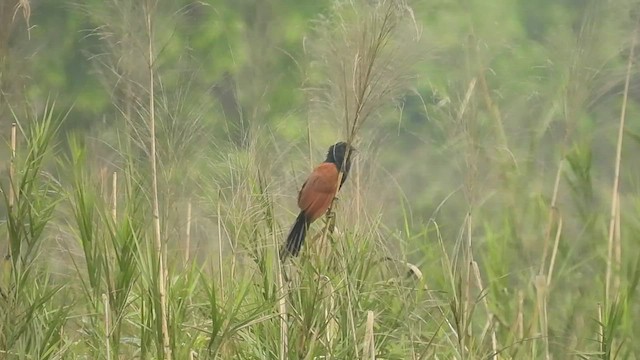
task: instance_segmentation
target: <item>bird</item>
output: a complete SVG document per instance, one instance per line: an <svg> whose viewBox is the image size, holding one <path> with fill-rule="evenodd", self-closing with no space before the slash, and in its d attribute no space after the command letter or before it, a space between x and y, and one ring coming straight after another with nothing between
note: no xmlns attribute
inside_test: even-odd
<svg viewBox="0 0 640 360"><path fill-rule="evenodd" d="M356 151L350 144L341 141L329 147L325 160L314 169L303 184L298 194L298 205L300 212L295 221L280 252L280 258L284 260L289 255L298 256L305 239L309 225L325 214L329 208L335 196L347 179L351 165L351 155ZM338 185L338 180L340 171L343 175Z"/></svg>

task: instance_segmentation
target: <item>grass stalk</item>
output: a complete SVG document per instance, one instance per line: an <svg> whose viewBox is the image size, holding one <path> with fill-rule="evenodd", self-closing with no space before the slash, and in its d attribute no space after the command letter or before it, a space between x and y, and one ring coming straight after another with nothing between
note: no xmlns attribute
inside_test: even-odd
<svg viewBox="0 0 640 360"><path fill-rule="evenodd" d="M185 267L188 263L190 258L191 248L191 236L192 214L192 202L188 200L187 209L187 217L185 235L185 251L184 255Z"/></svg>
<svg viewBox="0 0 640 360"><path fill-rule="evenodd" d="M516 330L517 340L520 341L524 339L524 293L521 289L518 292L518 301L516 323Z"/></svg>
<svg viewBox="0 0 640 360"><path fill-rule="evenodd" d="M473 260L472 243L472 215L470 211L467 214L467 219L465 228L466 238L466 246L464 252L465 276L463 285L464 289L463 295L462 320L462 337L461 337L463 344L467 344L467 341L473 337L473 330L471 325L474 305L471 293L473 266L474 258ZM469 354L467 352L463 352L463 358L468 358Z"/></svg>
<svg viewBox="0 0 640 360"><path fill-rule="evenodd" d="M356 224L360 224L361 218L362 207L361 198L362 191L361 184L361 166L359 161L355 161L355 172L354 176L355 182L355 196L356 218Z"/></svg>
<svg viewBox="0 0 640 360"><path fill-rule="evenodd" d="M329 306L325 308L325 318L328 319L327 328L326 330L327 344L330 349L333 348L338 332L339 326L335 316L336 310L336 292L330 281L326 281L324 289L325 289L325 296L328 300Z"/></svg>
<svg viewBox="0 0 640 360"><path fill-rule="evenodd" d="M288 283L284 281L283 274L283 270L281 266L279 266L278 273L278 304L280 331L279 354L279 359L284 360L288 358L288 324L287 301L287 292L288 294L286 287Z"/></svg>
<svg viewBox="0 0 640 360"><path fill-rule="evenodd" d="M110 333L111 335L110 312L109 298L106 294L102 294L103 307L104 315L105 339L106 358L110 360L112 358L111 354Z"/></svg>
<svg viewBox="0 0 640 360"><path fill-rule="evenodd" d="M362 359L366 359L375 360L376 357L374 332L375 318L374 312L369 310L367 314L364 339L363 344L363 355Z"/></svg>
<svg viewBox="0 0 640 360"><path fill-rule="evenodd" d="M219 285L220 289L225 289L225 279L224 281L225 275L223 265L223 257L222 234L222 221L221 204L219 201L216 208L217 229L218 237L218 265L219 281ZM231 275L233 276L233 269L232 267Z"/></svg>
<svg viewBox="0 0 640 360"><path fill-rule="evenodd" d="M482 334L480 338L484 340L489 332L490 332L492 348L493 354L497 354L497 344L495 326L494 319L494 315L490 308L488 303L487 296L482 296L481 301L484 307L487 317L486 323L483 330ZM481 293L484 293L486 290L483 285L479 267L477 262L473 259L472 264L473 273L476 285ZM498 355L494 355L493 358L494 358Z"/></svg>
<svg viewBox="0 0 640 360"><path fill-rule="evenodd" d="M17 144L17 122L12 122L10 136L10 157L8 177L9 182L8 187L7 212L10 214L12 213L16 202L16 193L14 189L16 185L15 180L15 163ZM0 296L4 295L5 288L9 283L9 279L11 275L11 245L8 240L6 249L4 249L5 252L0 259L0 272L1 270L0 279Z"/></svg>
<svg viewBox="0 0 640 360"><path fill-rule="evenodd" d="M625 124L629 91L634 55L638 31L634 26L633 35L629 51L624 87L619 121L618 134L616 145L616 150L615 165L612 189L610 216L608 238L608 245L606 265L605 292L605 308L611 299L612 277L614 266L618 266L617 272L620 264L615 264L614 254L616 234L616 215L619 205L617 204L619 189L621 166L622 150L622 146L625 130Z"/></svg>
<svg viewBox="0 0 640 360"><path fill-rule="evenodd" d="M148 100L149 112L150 142L151 171L152 183L152 211L156 256L158 263L157 281L159 301L160 301L159 316L161 321L162 343L163 352L165 360L172 360L172 353L168 324L168 318L167 295L166 286L168 285L166 263L166 245L162 238L159 206L158 187L158 178L156 142L155 91L154 93L155 81L155 53L153 45L154 41L153 10L157 4L152 0L145 1L145 15L146 27L148 38L148 58L149 96Z"/></svg>
<svg viewBox="0 0 640 360"><path fill-rule="evenodd" d="M603 306L601 303L597 303L597 310L598 328L599 332L597 335L599 348L599 352L603 359L606 353L606 327L604 321L603 310Z"/></svg>
<svg viewBox="0 0 640 360"><path fill-rule="evenodd" d="M557 169L555 177L551 200L550 207L545 235L544 240L542 256L540 263L539 275L543 275L547 259L549 249L551 234L553 227L553 225L557 220L559 216L557 205L559 189L560 187L560 181L562 177L563 167L563 162L560 162Z"/></svg>
<svg viewBox="0 0 640 360"><path fill-rule="evenodd" d="M563 221L562 217L559 217L558 222L554 244L548 269L546 277L546 281L547 287L550 287L554 269L555 265L556 258L558 251L561 235L562 233Z"/></svg>
<svg viewBox="0 0 640 360"><path fill-rule="evenodd" d="M9 168L9 188L8 209L9 213L12 210L16 201L16 194L14 189L15 173L15 162L17 143L17 123L13 122L11 126L10 151L11 152Z"/></svg>
<svg viewBox="0 0 640 360"><path fill-rule="evenodd" d="M111 215L114 222L116 221L117 217L117 197L118 179L117 172L114 171L112 175L112 179L111 200Z"/></svg>
<svg viewBox="0 0 640 360"><path fill-rule="evenodd" d="M616 195L616 206L615 227L614 250L614 262L616 271L614 276L613 285L613 293L616 294L620 291L621 282L622 260L622 254L621 231L621 208L620 194L619 191Z"/></svg>
<svg viewBox="0 0 640 360"><path fill-rule="evenodd" d="M541 341L542 341L545 360L549 360L550 358L549 346L548 325L547 300L547 295L548 291L546 278L542 275L538 275L535 277L536 301L538 311Z"/></svg>

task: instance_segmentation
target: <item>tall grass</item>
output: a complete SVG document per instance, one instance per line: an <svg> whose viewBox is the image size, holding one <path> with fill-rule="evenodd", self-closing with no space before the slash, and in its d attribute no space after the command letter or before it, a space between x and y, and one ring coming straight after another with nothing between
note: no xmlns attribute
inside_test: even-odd
<svg viewBox="0 0 640 360"><path fill-rule="evenodd" d="M3 269L0 299L1 305L0 315L2 322L0 326L0 341L3 357L14 358L38 358L45 359L54 358L64 352L63 331L70 314L71 303L64 303L61 294L62 284L57 284L42 261L44 245L56 207L61 202L60 185L45 168L45 163L49 163L56 151L53 141L60 122L55 116L53 105L47 105L40 117L31 120L28 127L22 128L20 133L24 136L24 153L16 151L16 161L12 163L11 178L9 184L1 189L7 209L5 226L8 251L3 260ZM11 143L14 151L17 142L14 134Z"/></svg>
<svg viewBox="0 0 640 360"><path fill-rule="evenodd" d="M627 152L640 145L632 119L636 115L635 29L613 21L624 9L594 3L579 17L574 38L555 38L559 49L545 75L555 80L538 84L529 78L512 80L499 70L503 60L486 34L485 15L465 7L469 43L461 49L438 49L440 57L424 58L421 52L438 40L424 38L417 12L403 1L339 2L317 21L306 44L311 59L303 85L311 105L308 131L309 159L316 158L329 143L341 138L358 145L357 164L327 222L313 226L301 258L281 263L276 253L293 218L288 209L305 171L288 171L291 162L304 168L300 154L285 146L267 124L260 124L263 106L251 107L251 128L239 143L232 130L224 140L219 130L240 126L223 117L197 82L198 70L182 78L190 56L174 57L172 27L184 10L150 0L143 5L114 0L80 7L97 26L88 36L97 38L100 48L93 58L96 71L113 97L112 122L116 130L90 136L60 133L61 110L48 103L35 117L13 113L14 131L7 127L8 178L2 181L3 206L0 239L7 249L0 276L0 359L200 358L239 359L636 359L640 355L637 295L640 272L636 215L638 199ZM390 132L385 117L427 119L435 134L414 135L428 145L417 150L403 148L392 176L380 164L393 153ZM602 59L598 40L608 28L616 28L625 39L613 58ZM502 96L518 81L543 94L511 105ZM436 79L438 75L416 73L417 68L448 70L446 83L433 82L433 100L425 96L425 77ZM400 189L402 169L415 178L422 167L434 174L415 188ZM419 111L399 116L394 105L420 101ZM417 210L423 194L434 201L429 216ZM594 117L616 120L615 131L592 124ZM595 142L605 132L615 139ZM393 124L395 132L409 124Z"/></svg>

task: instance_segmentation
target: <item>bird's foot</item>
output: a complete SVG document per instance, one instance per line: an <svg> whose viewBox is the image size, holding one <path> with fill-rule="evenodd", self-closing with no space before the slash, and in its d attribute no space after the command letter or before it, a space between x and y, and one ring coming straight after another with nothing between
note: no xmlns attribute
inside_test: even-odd
<svg viewBox="0 0 640 360"><path fill-rule="evenodd" d="M335 212L331 211L326 214L328 230L329 234L332 234L334 231L335 227L335 223L336 217Z"/></svg>

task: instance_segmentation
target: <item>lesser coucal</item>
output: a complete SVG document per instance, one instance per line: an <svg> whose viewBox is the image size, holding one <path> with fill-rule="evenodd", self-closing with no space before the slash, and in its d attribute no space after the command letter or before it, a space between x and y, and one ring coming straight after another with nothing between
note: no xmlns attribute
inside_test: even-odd
<svg viewBox="0 0 640 360"><path fill-rule="evenodd" d="M315 168L304 183L298 195L298 206L301 210L288 236L285 244L280 252L280 256L283 260L287 255L297 256L303 244L309 225L326 213L330 206L333 199L347 178L351 164L351 156L355 149L351 147L345 142L338 142L329 148L325 161ZM343 173L340 184L338 184L339 172Z"/></svg>

